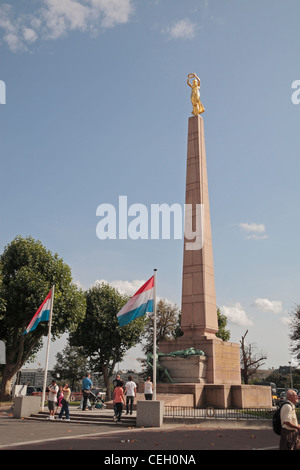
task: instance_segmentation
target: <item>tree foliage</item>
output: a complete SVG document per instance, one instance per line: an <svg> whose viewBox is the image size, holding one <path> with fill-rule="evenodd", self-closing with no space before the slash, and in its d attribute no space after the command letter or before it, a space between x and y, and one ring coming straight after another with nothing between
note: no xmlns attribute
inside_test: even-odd
<svg viewBox="0 0 300 470"><path fill-rule="evenodd" d="M42 245L40 241L36 241L31 237L23 238L19 236L6 246L0 260L1 281L0 286L0 339L4 341L6 346L6 365L2 366L2 376L1 399L9 399L10 383L13 376L42 346L42 338L48 334L48 323L42 321L33 332L22 336L22 333L45 298L54 284L55 286L55 294L53 310L52 335L53 341L65 332L74 330L84 317L85 309L85 296L72 281L71 270L57 254L53 254Z"/></svg>
<svg viewBox="0 0 300 470"><path fill-rule="evenodd" d="M143 333L145 324L145 317L139 318L133 321L128 325L120 327L117 318L117 314L128 300L128 297L120 294L117 290L105 283L98 283L86 292L86 297L87 305L86 316L83 322L75 332L70 335L70 345L81 346L85 354L89 359L94 371L103 375L106 386L109 392L109 380L113 372L116 363L122 361L127 351L139 342Z"/></svg>
<svg viewBox="0 0 300 470"><path fill-rule="evenodd" d="M221 312L220 308L217 308L218 327L218 331L216 334L216 336L226 342L229 341L230 337L230 331L228 330L226 330L227 322L227 317L221 313Z"/></svg>
<svg viewBox="0 0 300 470"><path fill-rule="evenodd" d="M73 347L67 344L64 349L56 354L56 362L53 370L55 375L60 376L60 380L63 380L69 383L72 391L74 391L76 384L81 383L83 377L88 369L88 360L85 356L84 353L80 347Z"/></svg>
<svg viewBox="0 0 300 470"><path fill-rule="evenodd" d="M291 347L291 351L295 356L298 359L300 359L300 305L297 305L294 310L291 314L290 331Z"/></svg>
<svg viewBox="0 0 300 470"><path fill-rule="evenodd" d="M183 334L180 328L180 314L178 306L171 303L164 299L160 299L157 303L156 308L156 345L163 341L172 341ZM149 313L148 316L145 335L144 334L145 343L143 347L143 352L146 354L153 351L153 343L154 339L153 322L154 313Z"/></svg>

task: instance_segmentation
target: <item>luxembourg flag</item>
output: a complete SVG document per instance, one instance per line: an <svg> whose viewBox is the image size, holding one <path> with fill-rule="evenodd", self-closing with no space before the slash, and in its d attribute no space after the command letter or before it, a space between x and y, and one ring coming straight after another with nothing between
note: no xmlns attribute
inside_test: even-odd
<svg viewBox="0 0 300 470"><path fill-rule="evenodd" d="M120 326L126 325L135 319L139 317L143 316L148 312L153 312L154 296L154 276L152 276L134 295L123 307L117 314L118 321Z"/></svg>
<svg viewBox="0 0 300 470"><path fill-rule="evenodd" d="M49 319L51 309L52 295L52 291L51 289L49 293L33 317L31 321L25 330L22 334L26 334L31 332L35 330L38 324L42 321L48 321Z"/></svg>

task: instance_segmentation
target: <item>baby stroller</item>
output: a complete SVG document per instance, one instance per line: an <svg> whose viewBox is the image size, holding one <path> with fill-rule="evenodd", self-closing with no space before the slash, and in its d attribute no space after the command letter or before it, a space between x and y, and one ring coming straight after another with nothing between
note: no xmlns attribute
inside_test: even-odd
<svg viewBox="0 0 300 470"><path fill-rule="evenodd" d="M100 391L96 389L94 389L90 391L89 398L90 404L89 409L92 410L96 408L97 409L101 409L106 407L106 404L105 404L103 399L102 399Z"/></svg>

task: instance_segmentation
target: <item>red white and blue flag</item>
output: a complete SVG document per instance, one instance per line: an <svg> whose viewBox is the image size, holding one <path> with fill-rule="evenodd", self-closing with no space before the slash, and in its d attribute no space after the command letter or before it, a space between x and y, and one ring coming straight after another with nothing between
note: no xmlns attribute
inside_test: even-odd
<svg viewBox="0 0 300 470"><path fill-rule="evenodd" d="M134 295L123 307L117 314L118 321L120 326L126 325L135 319L139 317L143 316L148 312L153 312L154 296L154 276L152 276Z"/></svg>
<svg viewBox="0 0 300 470"><path fill-rule="evenodd" d="M52 291L51 289L49 293L35 314L25 330L22 334L26 334L31 332L35 330L38 324L42 321L48 321L49 319L51 307L52 297Z"/></svg>

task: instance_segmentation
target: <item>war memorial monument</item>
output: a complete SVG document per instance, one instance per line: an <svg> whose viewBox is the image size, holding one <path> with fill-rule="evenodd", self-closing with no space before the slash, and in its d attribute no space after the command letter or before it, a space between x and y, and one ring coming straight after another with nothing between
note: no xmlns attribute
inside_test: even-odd
<svg viewBox="0 0 300 470"><path fill-rule="evenodd" d="M185 238L184 242L181 313L181 328L183 335L175 340L160 342L158 350L158 360L161 368L167 370L170 379L157 385L157 393L184 394L192 395L195 407L213 406L222 408L235 407L247 408L254 407L272 407L272 400L270 387L241 384L240 359L240 351L239 344L224 341L216 337L218 326L213 256L208 187L204 130L204 123L201 115L205 110L200 100L200 80L195 73L188 75L187 83L191 88L192 115L188 121L188 132L186 178L185 204L192 208L192 214L185 214L185 224L192 223L192 229L196 233L196 224L201 214L201 236L193 242Z"/></svg>

